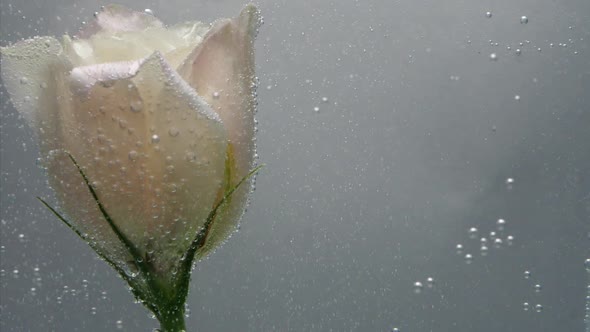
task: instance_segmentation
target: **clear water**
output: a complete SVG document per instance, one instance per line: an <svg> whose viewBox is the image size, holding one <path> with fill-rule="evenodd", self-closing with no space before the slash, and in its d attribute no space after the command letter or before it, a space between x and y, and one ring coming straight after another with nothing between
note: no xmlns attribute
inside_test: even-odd
<svg viewBox="0 0 590 332"><path fill-rule="evenodd" d="M260 161L266 163L239 232L195 269L189 297L188 331L566 331L590 331L590 228L590 2L586 0L448 1L262 0L258 2L265 19L256 44L259 106L257 143ZM0 326L1 331L148 331L158 326L110 268L36 201L35 196L52 197L44 172L37 166L38 148L24 121L17 116L2 86L0 90L2 113L1 139ZM59 35L73 31L105 2L60 0L44 1L3 0L0 4L1 45L36 35ZM121 1L136 10L148 8L167 23L196 19L205 21L236 15L244 1L177 0Z"/></svg>

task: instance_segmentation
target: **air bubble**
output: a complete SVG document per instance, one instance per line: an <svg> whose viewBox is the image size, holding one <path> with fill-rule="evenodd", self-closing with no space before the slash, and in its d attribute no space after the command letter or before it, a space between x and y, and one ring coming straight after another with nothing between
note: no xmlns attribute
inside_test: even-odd
<svg viewBox="0 0 590 332"><path fill-rule="evenodd" d="M220 93L216 91L212 93L213 100L214 99L219 99L220 95Z"/></svg>
<svg viewBox="0 0 590 332"><path fill-rule="evenodd" d="M27 77L22 77L20 78L20 82L23 86L24 85L28 84L28 80Z"/></svg>
<svg viewBox="0 0 590 332"><path fill-rule="evenodd" d="M128 157L131 161L135 161L138 157L138 152L134 150L132 150L128 153Z"/></svg>
<svg viewBox="0 0 590 332"><path fill-rule="evenodd" d="M328 103L329 101L330 100L326 97L322 97L321 99L322 103Z"/></svg>
<svg viewBox="0 0 590 332"><path fill-rule="evenodd" d="M130 110L135 113L141 112L143 108L143 102L140 100L135 100L137 101L132 101L130 104Z"/></svg>
<svg viewBox="0 0 590 332"><path fill-rule="evenodd" d="M314 112L319 113L320 109L318 106L315 106L313 109Z"/></svg>
<svg viewBox="0 0 590 332"><path fill-rule="evenodd" d="M152 15L153 17L154 13L153 10L148 8L146 8L145 10L144 8L144 13L150 15Z"/></svg>
<svg viewBox="0 0 590 332"><path fill-rule="evenodd" d="M521 16L520 21L521 24L527 24L529 20L527 16Z"/></svg>
<svg viewBox="0 0 590 332"><path fill-rule="evenodd" d="M530 308L530 304L528 302L524 302L523 305L523 307L524 311L528 311Z"/></svg>
<svg viewBox="0 0 590 332"><path fill-rule="evenodd" d="M520 95L515 95L514 98L517 102L518 101L521 99Z"/></svg>
<svg viewBox="0 0 590 332"><path fill-rule="evenodd" d="M516 49L515 52L516 55L521 55L522 52L521 49Z"/></svg>
<svg viewBox="0 0 590 332"><path fill-rule="evenodd" d="M428 288L433 288L435 284L435 282L434 278L430 277L429 276L426 280Z"/></svg>
<svg viewBox="0 0 590 332"><path fill-rule="evenodd" d="M491 53L489 56L490 60L493 61L497 61L498 57L499 56L495 53Z"/></svg>
<svg viewBox="0 0 590 332"><path fill-rule="evenodd" d="M180 133L180 131L175 127L171 127L168 132L171 137L177 137Z"/></svg>
<svg viewBox="0 0 590 332"><path fill-rule="evenodd" d="M486 18L491 18L492 16L492 12L488 11L485 13Z"/></svg>
<svg viewBox="0 0 590 332"><path fill-rule="evenodd" d="M423 284L421 282L417 281L414 284L414 292L417 294L421 293L423 289Z"/></svg>
<svg viewBox="0 0 590 332"><path fill-rule="evenodd" d="M587 259L586 259L584 264L585 264L586 271L590 273L590 258L589 258Z"/></svg>
<svg viewBox="0 0 590 332"><path fill-rule="evenodd" d="M541 293L542 288L543 287L539 284L535 284L534 287L535 292L539 293L540 291Z"/></svg>
<svg viewBox="0 0 590 332"><path fill-rule="evenodd" d="M474 227L470 228L468 232L469 236L469 237L473 239L477 237L477 235L478 229Z"/></svg>
<svg viewBox="0 0 590 332"><path fill-rule="evenodd" d="M151 136L151 142L154 144L156 144L160 142L160 137L157 135L155 134Z"/></svg>
<svg viewBox="0 0 590 332"><path fill-rule="evenodd" d="M536 306L535 304L535 311L539 313L543 311L543 306L541 304L537 304Z"/></svg>
<svg viewBox="0 0 590 332"><path fill-rule="evenodd" d="M527 270L528 271L524 271L524 277L525 279L529 279L531 276L531 272Z"/></svg>

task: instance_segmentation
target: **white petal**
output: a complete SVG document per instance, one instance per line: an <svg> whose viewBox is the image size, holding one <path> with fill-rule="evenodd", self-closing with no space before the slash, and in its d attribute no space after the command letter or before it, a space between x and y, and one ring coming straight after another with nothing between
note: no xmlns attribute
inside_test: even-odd
<svg viewBox="0 0 590 332"><path fill-rule="evenodd" d="M2 81L7 90L16 109L26 120L32 128L36 128L39 117L39 112L49 112L56 107L53 72L63 70L64 64L59 61L62 50L60 43L54 37L37 37L32 39L25 40L8 47L0 48L1 57Z"/></svg>
<svg viewBox="0 0 590 332"><path fill-rule="evenodd" d="M203 42L196 48L179 69L179 73L212 107L220 116L227 132L235 160L229 186L234 185L252 169L254 152L254 116L255 110L254 53L253 43L260 23L259 11L252 5L248 5L236 19L218 21L205 36ZM249 184L245 183L232 197L231 204L217 217L201 255L211 249L228 235L242 215L249 191Z"/></svg>
<svg viewBox="0 0 590 332"><path fill-rule="evenodd" d="M104 7L101 11L96 14L94 19L81 29L77 36L80 38L87 38L99 32L106 32L111 33L137 31L142 31L148 28L160 27L164 26L162 22L153 16L144 12L137 12L120 5L111 4Z"/></svg>
<svg viewBox="0 0 590 332"><path fill-rule="evenodd" d="M72 110L62 113L63 138L65 146L85 169L90 180L97 182L97 192L107 211L122 230L144 253L153 252L154 265L162 271L173 267L184 252L211 210L223 178L226 152L226 133L217 115L167 65L159 54L155 54L142 62L137 71L134 64L111 66L106 76L104 68L77 70L75 79L94 83L87 92L80 94L78 90L72 89ZM78 192L69 194L69 200L78 201L92 199ZM74 175L53 170L57 177L69 178ZM62 186L60 191L70 190ZM113 81L109 77L120 77Z"/></svg>

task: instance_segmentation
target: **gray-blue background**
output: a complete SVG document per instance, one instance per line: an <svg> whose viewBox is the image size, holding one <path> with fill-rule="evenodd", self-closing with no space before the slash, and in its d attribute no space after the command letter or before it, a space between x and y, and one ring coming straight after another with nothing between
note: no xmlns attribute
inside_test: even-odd
<svg viewBox="0 0 590 332"><path fill-rule="evenodd" d="M267 167L262 171L239 233L195 269L189 300L191 315L186 321L190 331L388 331L397 326L402 331L584 331L585 290L589 281L583 261L590 256L590 2L586 0L523 0L473 1L461 0L285 1L258 1L266 21L257 40L257 72L260 80L258 154ZM52 197L42 170L36 166L37 144L1 89L2 117L1 137L0 330L9 331L149 331L158 325L141 305L135 304L123 281L80 240L33 199L37 195ZM106 1L2 0L0 7L1 45L35 35L60 35L74 30ZM166 23L197 19L205 21L236 15L245 2L202 0L130 1L120 2L140 10L148 7ZM466 231L473 226L487 237L499 217L508 221L502 236L514 235L514 245L490 248L488 256L480 256L479 240L470 239ZM415 295L413 284L434 277L435 286ZM454 249L459 242L475 257L470 265ZM543 312L523 311L524 302L543 305ZM529 24L520 24L521 15L529 16ZM527 269L533 273L528 281L522 274ZM533 290L536 283L543 285L540 294ZM489 60L490 53L497 53L497 61ZM511 190L505 179L515 179Z"/></svg>

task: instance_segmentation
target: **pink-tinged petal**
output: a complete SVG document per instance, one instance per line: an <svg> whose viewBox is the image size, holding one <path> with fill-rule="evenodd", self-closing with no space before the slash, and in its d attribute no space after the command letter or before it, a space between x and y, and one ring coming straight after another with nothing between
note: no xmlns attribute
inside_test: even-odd
<svg viewBox="0 0 590 332"><path fill-rule="evenodd" d="M235 184L252 169L255 150L254 139L255 88L254 75L254 41L260 22L259 11L252 5L248 5L236 19L217 21L202 41L179 68L179 73L211 106L220 116L228 134L233 158L229 187ZM245 183L232 197L231 204L227 205L216 219L210 232L205 247L199 254L202 255L212 249L228 235L242 215L250 188L249 183Z"/></svg>
<svg viewBox="0 0 590 332"><path fill-rule="evenodd" d="M54 37L38 37L21 41L11 46L1 48L1 70L2 82L9 94L12 102L18 112L27 122L32 129L37 129L40 112L53 112L56 108L56 99L53 74L56 71L63 70L65 64L59 59L62 52L61 44Z"/></svg>
<svg viewBox="0 0 590 332"><path fill-rule="evenodd" d="M61 115L63 147L72 154L84 168L87 176L95 184L99 198L114 221L139 249L152 260L154 267L165 274L176 265L211 210L223 180L227 141L226 133L218 116L165 62L159 53L139 62L132 62L82 68L73 71L70 80L71 108L64 107ZM92 210L92 199L87 190L70 185L80 180L79 175L67 168L63 170L54 168L49 171L57 179L62 179L67 185L57 185L65 203L73 202L86 207L82 213L71 206L66 210L99 231L92 234L99 239L109 239L110 235L97 226L106 223L95 215L96 209L88 214L97 220L90 221L79 214Z"/></svg>
<svg viewBox="0 0 590 332"><path fill-rule="evenodd" d="M79 32L76 37L81 38L87 38L99 32L111 32L115 33L120 32L141 31L153 27L159 28L164 26L162 22L153 16L144 12L137 12L123 6L114 4L103 7L101 11L96 14L94 19L82 28Z"/></svg>

